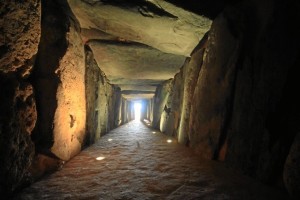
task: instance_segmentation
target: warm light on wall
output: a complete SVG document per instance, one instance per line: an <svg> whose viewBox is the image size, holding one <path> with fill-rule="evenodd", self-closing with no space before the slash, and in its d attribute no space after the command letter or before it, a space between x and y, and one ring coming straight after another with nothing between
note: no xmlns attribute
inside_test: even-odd
<svg viewBox="0 0 300 200"><path fill-rule="evenodd" d="M151 133L156 134L156 132L154 131Z"/></svg>
<svg viewBox="0 0 300 200"><path fill-rule="evenodd" d="M172 143L172 141L173 140L169 139L168 138L167 143Z"/></svg>
<svg viewBox="0 0 300 200"><path fill-rule="evenodd" d="M113 140L114 139L109 138L108 140L109 142Z"/></svg>

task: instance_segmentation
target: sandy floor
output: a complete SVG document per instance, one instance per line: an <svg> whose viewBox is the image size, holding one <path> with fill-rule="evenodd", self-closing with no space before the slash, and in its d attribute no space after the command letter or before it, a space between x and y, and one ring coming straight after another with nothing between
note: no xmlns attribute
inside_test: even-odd
<svg viewBox="0 0 300 200"><path fill-rule="evenodd" d="M173 141L170 143L166 142L169 138L158 132L150 129L140 122L133 121L112 131L103 137L94 145L86 149L66 164L62 170L52 174L22 191L15 199L84 199L88 200L101 199L118 199L122 200L131 199L187 199L220 200L229 199L244 200L251 199L255 200L260 199L264 200L271 199L288 199L288 197L278 191L269 188L253 180L225 167L222 163L211 161L204 161L197 158L190 149L180 145Z"/></svg>

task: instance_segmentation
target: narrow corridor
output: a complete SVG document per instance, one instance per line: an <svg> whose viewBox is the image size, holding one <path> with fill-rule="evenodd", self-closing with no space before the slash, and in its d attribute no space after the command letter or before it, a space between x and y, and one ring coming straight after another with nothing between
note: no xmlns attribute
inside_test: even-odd
<svg viewBox="0 0 300 200"><path fill-rule="evenodd" d="M219 162L199 160L190 149L178 144L163 134L149 128L139 121L133 121L112 131L108 134L104 136L94 145L86 149L67 163L62 170L48 176L24 190L14 199L92 199L181 199L209 199L213 200L222 199L237 199L241 200L250 199L289 199L285 195L271 189L226 167Z"/></svg>

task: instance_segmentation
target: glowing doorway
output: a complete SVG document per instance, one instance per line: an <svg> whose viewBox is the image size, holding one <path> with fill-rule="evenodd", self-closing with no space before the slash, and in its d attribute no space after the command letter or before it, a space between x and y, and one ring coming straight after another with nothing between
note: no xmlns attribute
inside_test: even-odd
<svg viewBox="0 0 300 200"><path fill-rule="evenodd" d="M141 103L139 102L135 102L134 104L134 108L135 120L140 120L141 114Z"/></svg>

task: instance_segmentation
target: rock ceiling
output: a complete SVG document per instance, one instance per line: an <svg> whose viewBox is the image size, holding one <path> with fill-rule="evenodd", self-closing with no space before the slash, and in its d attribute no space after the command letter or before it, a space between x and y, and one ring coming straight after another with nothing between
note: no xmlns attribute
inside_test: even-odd
<svg viewBox="0 0 300 200"><path fill-rule="evenodd" d="M193 13L176 6L163 0L68 0L70 7L81 27L81 32L83 40L91 47L98 65L105 74L112 84L118 85L121 89L124 97L130 99L147 98L151 98L155 91L156 86L165 80L172 78L177 73L184 62L186 57L189 57L192 51L206 32L209 30L212 21L207 18Z"/></svg>

